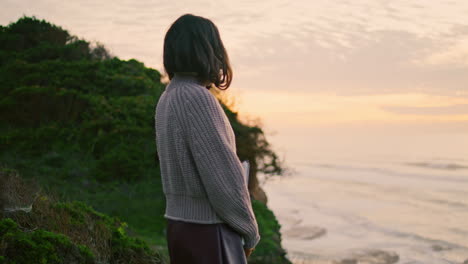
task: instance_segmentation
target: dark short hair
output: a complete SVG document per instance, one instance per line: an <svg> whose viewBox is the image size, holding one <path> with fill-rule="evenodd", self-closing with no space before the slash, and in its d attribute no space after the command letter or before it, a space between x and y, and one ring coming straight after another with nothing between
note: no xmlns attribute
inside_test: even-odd
<svg viewBox="0 0 468 264"><path fill-rule="evenodd" d="M213 84L218 88L224 90L230 86L233 74L228 55L222 41L217 27L211 20L190 14L184 14L175 21L170 27L165 35L163 57L165 70L171 80L176 72L195 72L199 80L203 82L209 82ZM211 85L205 88L210 89Z"/></svg>

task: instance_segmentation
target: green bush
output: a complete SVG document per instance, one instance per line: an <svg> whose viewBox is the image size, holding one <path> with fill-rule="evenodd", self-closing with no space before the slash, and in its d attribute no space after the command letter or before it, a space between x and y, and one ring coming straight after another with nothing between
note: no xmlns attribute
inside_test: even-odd
<svg viewBox="0 0 468 264"><path fill-rule="evenodd" d="M256 200L252 200L252 206L259 226L259 230L261 237L261 239L256 249L252 255L252 259L248 263L267 263L271 264L282 263L290 263L286 256L286 252L281 246L281 235L280 230L281 226L277 220L273 212L264 204Z"/></svg>
<svg viewBox="0 0 468 264"><path fill-rule="evenodd" d="M46 231L42 229L38 229L31 231L25 232L19 229L18 225L10 218L0 219L0 253L4 263L15 263L19 264L42 263L52 264L71 263L89 264L96 263L93 255L87 247L80 245L74 245L67 236Z"/></svg>

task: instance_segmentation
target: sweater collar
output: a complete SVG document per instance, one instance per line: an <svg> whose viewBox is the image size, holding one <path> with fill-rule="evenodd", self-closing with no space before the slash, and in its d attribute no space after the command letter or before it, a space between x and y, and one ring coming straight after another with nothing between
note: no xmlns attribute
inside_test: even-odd
<svg viewBox="0 0 468 264"><path fill-rule="evenodd" d="M170 90L181 84L196 84L201 86L204 87L195 74L190 73L186 73L176 72L173 77L170 81L166 88L166 90Z"/></svg>

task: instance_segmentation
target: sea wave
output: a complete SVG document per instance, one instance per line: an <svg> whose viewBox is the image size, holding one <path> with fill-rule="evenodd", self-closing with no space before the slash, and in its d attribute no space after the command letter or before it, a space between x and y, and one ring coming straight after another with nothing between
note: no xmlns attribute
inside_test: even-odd
<svg viewBox="0 0 468 264"><path fill-rule="evenodd" d="M407 162L403 164L405 164L411 166L421 167L425 168L443 170L455 170L468 169L468 166L461 164L454 163L436 162Z"/></svg>

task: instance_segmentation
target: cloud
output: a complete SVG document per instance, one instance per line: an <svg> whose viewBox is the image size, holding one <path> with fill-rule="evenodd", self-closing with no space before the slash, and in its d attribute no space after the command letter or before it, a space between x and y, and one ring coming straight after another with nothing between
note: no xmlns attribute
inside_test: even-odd
<svg viewBox="0 0 468 264"><path fill-rule="evenodd" d="M300 39L306 43L304 47L295 45L293 42L279 36L257 38L245 49L236 53L235 58L240 62L236 66L240 68L256 68L257 74L244 79L242 87L247 87L253 83L258 83L257 89L267 89L278 90L291 89L314 92L333 92L337 94L350 96L359 95L398 93L410 93L415 92L449 96L468 97L466 84L468 83L468 66L438 65L422 64L413 62L426 58L437 51L444 49L445 43L433 38L421 36L409 32L397 30L382 30L367 32L363 28L361 33L357 29L354 35L347 36L350 46L331 41L320 34L312 34ZM275 53L266 52L271 46L275 48ZM264 65L273 65L276 67L264 67Z"/></svg>
<svg viewBox="0 0 468 264"><path fill-rule="evenodd" d="M468 115L468 104L454 104L454 105L431 107L424 107L402 106L380 106L383 110L398 114L411 115Z"/></svg>
<svg viewBox="0 0 468 264"><path fill-rule="evenodd" d="M453 67L464 67L468 66L468 33L465 37L460 37L455 41L447 46L437 50L430 54L426 57L420 60L416 61L416 63L436 66L440 65L444 66L445 65L449 65Z"/></svg>
<svg viewBox="0 0 468 264"><path fill-rule="evenodd" d="M224 42L236 69L236 84L257 89L272 90L297 89L305 91L328 91L343 95L379 94L401 92L422 92L444 95L467 96L468 70L468 24L466 17L468 2L462 0L452 1L436 1L421 5L402 0L388 1L358 0L349 1L307 0L289 2L285 0L249 1L243 3L224 1L199 1L185 0L168 2L147 0L137 1L120 1L116 4L109 0L101 1L63 1L55 0L19 1L5 0L0 11L0 22L6 24L17 19L24 13L46 19L65 27L72 33L90 40L98 40L107 46L114 54L123 58L135 58L145 62L149 66L162 69L162 48L164 35L169 26L177 17L188 12L210 18L218 25Z"/></svg>

